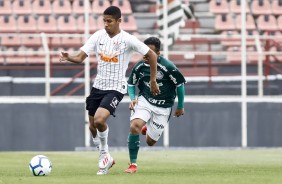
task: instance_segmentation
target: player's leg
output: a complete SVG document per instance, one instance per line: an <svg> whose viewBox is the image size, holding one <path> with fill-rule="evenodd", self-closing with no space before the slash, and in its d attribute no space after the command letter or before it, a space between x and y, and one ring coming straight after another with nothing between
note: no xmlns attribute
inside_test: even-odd
<svg viewBox="0 0 282 184"><path fill-rule="evenodd" d="M137 172L137 158L140 145L139 135L141 130L142 126L144 126L146 122L144 120L137 118L135 119L133 119L130 123L130 132L128 136L128 146L130 162L129 168L124 171L128 173L133 173Z"/></svg>
<svg viewBox="0 0 282 184"><path fill-rule="evenodd" d="M161 136L163 132L165 127L168 126L168 121L170 117L171 112L171 108L161 108L155 107L152 113L152 116L147 125L146 141L148 145L148 146L152 146L158 141ZM157 114L156 112L157 110Z"/></svg>
<svg viewBox="0 0 282 184"><path fill-rule="evenodd" d="M106 122L110 115L114 115L114 113L119 103L122 99L123 98L123 94L113 91L111 91L106 94L105 95L102 100L99 107L96 112L94 116L94 125L97 129L97 134L100 140L100 149L99 166L99 170L96 175L100 175L107 174L109 168L111 168L114 163L114 159L110 156L108 148L108 138L109 128Z"/></svg>
<svg viewBox="0 0 282 184"><path fill-rule="evenodd" d="M89 124L89 129L92 135L92 139L95 147L99 150L100 140L97 134L97 130L94 124L94 115L98 108L100 104L101 100L103 96L104 95L101 95L99 90L92 87L90 95L86 98L86 110L88 110Z"/></svg>
<svg viewBox="0 0 282 184"><path fill-rule="evenodd" d="M100 154L98 164L99 165L99 169L97 173L97 175L102 175L107 174L109 169L115 164L114 160L109 153L108 146L108 135L109 129L107 124L106 121L110 115L110 112L106 109L100 107L97 110L94 117L94 124L97 128L97 134L99 138L100 142L100 148L99 146Z"/></svg>
<svg viewBox="0 0 282 184"><path fill-rule="evenodd" d="M97 110L94 116L94 125L97 129L97 133L99 138L100 138L101 146L100 150L106 152L108 152L108 145L107 140L108 142L108 136L109 128L106 122L110 115L116 116L114 115L115 111L119 103L122 99L124 95L116 91L106 91L104 96L102 99L98 109Z"/></svg>
<svg viewBox="0 0 282 184"><path fill-rule="evenodd" d="M141 133L142 135L146 135L147 130L147 126L145 124L141 129Z"/></svg>
<svg viewBox="0 0 282 184"><path fill-rule="evenodd" d="M128 136L128 146L130 162L129 168L124 171L128 173L133 173L137 172L137 158L140 145L139 135L142 127L143 127L150 118L151 116L150 111L147 109L146 104L146 103L138 98L138 104L136 105L134 113L133 112L130 118L131 122L130 123L130 132Z"/></svg>
<svg viewBox="0 0 282 184"><path fill-rule="evenodd" d="M148 146L153 146L157 141L153 139L148 135L146 135L146 142Z"/></svg>
<svg viewBox="0 0 282 184"><path fill-rule="evenodd" d="M88 116L89 118L89 129L92 135L92 138L94 146L95 147L99 150L100 142L100 140L97 134L97 130L95 126L94 128L94 117L92 116Z"/></svg>
<svg viewBox="0 0 282 184"><path fill-rule="evenodd" d="M93 119L94 125L95 128L96 126L97 136L99 137L100 141L100 148L99 148L101 152L108 152L108 143L107 145L108 135L109 129L107 124L106 122L109 116L110 116L110 112L107 109L99 107L96 112Z"/></svg>
<svg viewBox="0 0 282 184"><path fill-rule="evenodd" d="M143 120L139 118L137 118L130 121L130 132L128 136L128 146L130 162L128 169L125 170L125 172L129 173L133 173L137 172L137 158L140 145L139 135L141 130L142 126L144 126L146 122Z"/></svg>

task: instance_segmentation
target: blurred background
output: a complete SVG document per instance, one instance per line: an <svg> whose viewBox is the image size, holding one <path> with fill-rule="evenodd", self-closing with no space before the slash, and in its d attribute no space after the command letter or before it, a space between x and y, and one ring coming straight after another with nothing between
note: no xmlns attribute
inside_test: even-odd
<svg viewBox="0 0 282 184"><path fill-rule="evenodd" d="M282 35L282 0L174 0L111 0L0 0L0 151L45 150L49 151L91 148L91 141L88 129L84 103L96 74L97 61L94 55L87 59L84 64L59 63L60 50L75 54L94 31L104 28L102 13L108 6L113 5L120 7L122 14L121 28L142 40L150 36L159 36L163 43L163 54L175 63L186 79L185 116L178 118L171 118L170 125L157 145L167 147L282 147L282 141L282 74ZM110 132L109 147L126 147L129 124L128 96L127 94L117 110L117 117L109 119ZM128 67L127 77L136 62L143 57L135 53ZM144 138L140 145L145 145Z"/></svg>

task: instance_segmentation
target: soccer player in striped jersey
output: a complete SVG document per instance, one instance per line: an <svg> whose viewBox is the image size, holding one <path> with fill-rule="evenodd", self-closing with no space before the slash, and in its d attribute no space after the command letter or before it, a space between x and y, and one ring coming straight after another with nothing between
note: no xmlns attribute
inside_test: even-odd
<svg viewBox="0 0 282 184"><path fill-rule="evenodd" d="M124 171L128 173L133 173L137 172L137 157L140 144L139 137L140 132L146 136L146 141L149 146L153 146L159 139L168 123L176 95L178 98L178 105L175 111L174 116L178 117L184 114L184 97L185 93L184 89L185 79L178 69L172 62L160 55L160 49L161 43L159 39L155 37L149 37L143 42L147 45L158 55L157 64L157 82L159 86L160 92L159 94L155 96L150 93L151 84L150 81L150 67L148 58L145 55L144 60L137 63L134 67L128 81L128 91L131 101L129 108L132 112L130 119L130 132L128 136L128 144L130 163L129 168ZM138 85L139 91L139 95L136 99L135 90L135 85Z"/></svg>
<svg viewBox="0 0 282 184"><path fill-rule="evenodd" d="M114 159L110 156L108 146L108 136L109 128L106 122L110 115L113 115L119 103L127 91L127 83L125 75L132 54L136 51L148 58L151 68L150 73L151 92L154 96L159 94L159 88L156 81L157 55L146 45L130 34L120 29L121 17L121 12L119 8L115 6L110 6L103 12L104 29L99 30L92 35L85 44L81 47L80 52L76 55L69 55L68 53L62 52L60 57L60 61L69 61L73 63L82 63L85 58L89 56L91 52L95 52L98 61L97 70L97 74L90 94L86 100L86 110L88 110L89 120L89 128L93 137L93 141L95 146L99 145L100 155L98 163L99 169L96 175L103 175L108 173L108 169L114 164Z"/></svg>

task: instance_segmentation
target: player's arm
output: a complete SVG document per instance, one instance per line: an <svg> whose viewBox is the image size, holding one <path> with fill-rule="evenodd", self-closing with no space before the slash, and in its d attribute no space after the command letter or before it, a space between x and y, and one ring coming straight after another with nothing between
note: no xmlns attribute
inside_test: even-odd
<svg viewBox="0 0 282 184"><path fill-rule="evenodd" d="M177 93L178 103L177 108L175 112L174 116L178 117L182 115L184 115L184 101L185 91L184 84L179 84L181 85L178 85L176 89Z"/></svg>
<svg viewBox="0 0 282 184"><path fill-rule="evenodd" d="M178 99L178 104L174 114L174 116L178 117L182 115L184 115L184 104L185 90L184 86L186 82L186 81L184 77L175 65L171 65L169 68L170 74L172 75L171 79L172 81L176 86L177 97Z"/></svg>
<svg viewBox="0 0 282 184"><path fill-rule="evenodd" d="M132 102L132 100L136 100L135 87L135 85L132 85L128 84L128 94L131 100Z"/></svg>
<svg viewBox="0 0 282 184"><path fill-rule="evenodd" d="M65 52L61 52L60 58L60 62L64 61L68 61L73 63L77 63L78 64L83 62L86 57L88 57L86 53L85 52L81 50L77 55L69 55L69 54Z"/></svg>
<svg viewBox="0 0 282 184"><path fill-rule="evenodd" d="M71 55L67 53L63 52L61 52L60 61L68 61L74 63L80 64L81 63L85 60L85 58L89 56L91 52L95 50L95 44L99 35L101 32L98 31L94 33L80 49L80 52L76 55Z"/></svg>
<svg viewBox="0 0 282 184"><path fill-rule="evenodd" d="M131 100L131 101L129 105L129 109L134 111L134 107L137 103L135 91L135 85L132 85L128 84L128 94Z"/></svg>
<svg viewBox="0 0 282 184"><path fill-rule="evenodd" d="M128 89L127 87L129 98L130 96L131 101L129 105L129 109L134 111L134 107L137 103L135 91L135 86L138 82L139 80L139 76L137 71L136 68L139 68L140 63L137 63L133 68L131 73L129 77L127 82L128 84ZM135 80L132 79L134 78Z"/></svg>
<svg viewBox="0 0 282 184"><path fill-rule="evenodd" d="M157 56L155 52L150 49L145 56L146 58L147 56L150 66L150 80L151 92L154 96L158 95L160 91L159 92L159 87L156 81L157 67Z"/></svg>

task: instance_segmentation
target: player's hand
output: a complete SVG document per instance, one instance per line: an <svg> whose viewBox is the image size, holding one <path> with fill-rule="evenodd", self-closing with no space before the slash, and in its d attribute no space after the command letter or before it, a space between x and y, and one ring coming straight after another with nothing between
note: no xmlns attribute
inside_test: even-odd
<svg viewBox="0 0 282 184"><path fill-rule="evenodd" d="M153 96L157 96L160 92L159 87L156 81L150 81L150 90Z"/></svg>
<svg viewBox="0 0 282 184"><path fill-rule="evenodd" d="M65 61L69 60L68 59L68 53L64 52L61 52L61 54L59 60L60 62Z"/></svg>
<svg viewBox="0 0 282 184"><path fill-rule="evenodd" d="M134 109L135 105L139 102L137 100L132 100L129 105L129 108L131 111L132 109L134 113L135 111Z"/></svg>
<svg viewBox="0 0 282 184"><path fill-rule="evenodd" d="M185 111L184 113L184 108L180 109L176 109L174 115L174 117L179 117L183 115L184 115Z"/></svg>

